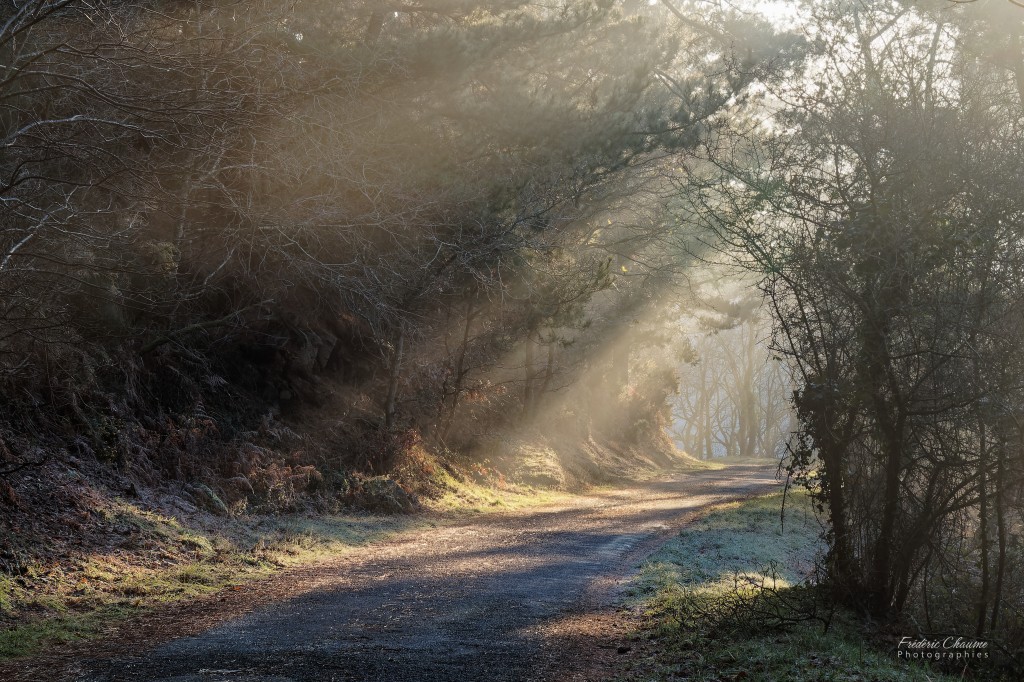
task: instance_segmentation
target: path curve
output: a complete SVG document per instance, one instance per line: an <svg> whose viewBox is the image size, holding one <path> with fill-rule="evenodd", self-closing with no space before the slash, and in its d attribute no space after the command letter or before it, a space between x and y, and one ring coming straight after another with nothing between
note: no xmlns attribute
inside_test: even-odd
<svg viewBox="0 0 1024 682"><path fill-rule="evenodd" d="M419 531L395 541L374 544L318 568L317 579L290 599L265 605L248 614L191 637L180 638L131 657L79 661L73 679L84 682L318 682L350 680L495 681L566 679L566 658L582 654L566 651L561 634L575 617L605 608L618 598L619 589L640 561L691 519L714 504L775 490L774 467L734 466L722 470L697 472L577 498L569 505L491 515L463 524Z"/></svg>

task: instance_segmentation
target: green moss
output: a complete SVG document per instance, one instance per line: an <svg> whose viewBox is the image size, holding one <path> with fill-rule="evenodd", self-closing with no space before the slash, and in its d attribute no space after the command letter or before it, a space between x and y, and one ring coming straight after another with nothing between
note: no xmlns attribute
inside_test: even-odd
<svg viewBox="0 0 1024 682"><path fill-rule="evenodd" d="M0 615L6 615L13 611L17 600L16 591L18 588L13 577L4 574L0 574Z"/></svg>

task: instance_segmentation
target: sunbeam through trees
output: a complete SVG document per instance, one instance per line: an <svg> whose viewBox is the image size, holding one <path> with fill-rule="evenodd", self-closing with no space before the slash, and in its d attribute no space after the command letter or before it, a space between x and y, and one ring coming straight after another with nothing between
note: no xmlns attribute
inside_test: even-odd
<svg viewBox="0 0 1024 682"><path fill-rule="evenodd" d="M64 618L82 585L70 576L135 532L166 540L186 527L109 521L123 513L218 519L239 533L287 513L321 518L347 510L402 513L530 499L541 489L576 491L724 464L777 467L787 492L804 487L818 514L826 550L802 588L766 584L723 601L684 592L705 623L726 600L738 611L810 599L827 631L835 608L864 620L877 635L953 632L991 641L1000 655L970 674L1013 679L1024 657L1024 10L1012 0L577 1L479 0L179 0L7 0L0 3L0 530L0 622L13 628ZM125 549L125 567L151 561Z"/></svg>

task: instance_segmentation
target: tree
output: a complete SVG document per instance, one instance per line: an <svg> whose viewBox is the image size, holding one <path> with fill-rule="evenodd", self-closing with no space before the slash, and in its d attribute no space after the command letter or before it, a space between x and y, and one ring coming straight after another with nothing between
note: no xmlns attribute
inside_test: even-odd
<svg viewBox="0 0 1024 682"><path fill-rule="evenodd" d="M838 596L884 617L903 610L914 593L925 603L935 575L952 571L953 539L969 533L983 568L976 588L978 632L983 631L992 597L988 561L993 469L991 432L995 413L1015 413L1021 404L1018 341L1001 330L1019 321L1022 206L1009 178L1020 177L1021 106L1004 67L979 57L982 32L967 13L962 21L896 2L863 7L837 3L817 8L812 21L821 46L805 75L753 113L745 134L708 140L707 157L715 169L693 194L693 211L758 273L776 323L776 351L791 360L796 370L799 441L789 468L804 477L826 510L830 527L829 576ZM1019 486L1003 455L999 486Z"/></svg>

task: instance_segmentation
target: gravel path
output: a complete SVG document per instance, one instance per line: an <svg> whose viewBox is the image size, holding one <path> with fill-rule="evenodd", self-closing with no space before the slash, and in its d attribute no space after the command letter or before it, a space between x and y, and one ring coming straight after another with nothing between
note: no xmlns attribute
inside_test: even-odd
<svg viewBox="0 0 1024 682"><path fill-rule="evenodd" d="M374 545L320 567L310 588L284 601L269 604L195 636L181 638L130 657L79 661L74 679L84 682L281 682L351 680L459 680L565 680L587 665L587 647L608 646L571 635L574 620L608 607L619 597L619 587L639 563L691 517L713 504L775 489L774 468L736 466L720 471L699 472L578 498L569 506L490 515L474 522L417 532L396 541Z"/></svg>

